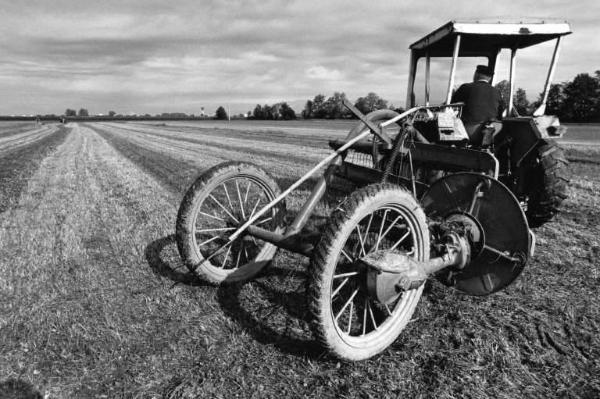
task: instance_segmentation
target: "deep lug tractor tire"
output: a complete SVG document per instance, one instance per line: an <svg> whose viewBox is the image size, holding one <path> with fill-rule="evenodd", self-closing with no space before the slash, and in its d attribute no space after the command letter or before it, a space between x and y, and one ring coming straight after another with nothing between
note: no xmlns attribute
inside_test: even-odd
<svg viewBox="0 0 600 399"><path fill-rule="evenodd" d="M566 169L568 165L563 149L554 141L551 141L539 147L531 171L526 171L530 187L528 205L526 214L530 227L538 227L551 220L559 210L560 205L567 196L567 189L568 179L566 173Z"/></svg>
<svg viewBox="0 0 600 399"><path fill-rule="evenodd" d="M280 193L278 185L267 173L257 166L246 162L226 162L209 169L196 180L186 193L179 208L176 225L176 239L179 252L183 262L190 269L212 283L229 283L245 281L253 277L273 259L277 249L274 245L250 236L242 234L210 259L205 260L218 249L228 243L228 237L235 232L240 225ZM255 225L271 231L281 233L283 229L281 222L283 215L283 205L275 207L256 221Z"/></svg>
<svg viewBox="0 0 600 399"><path fill-rule="evenodd" d="M322 345L339 358L350 360L363 360L380 353L395 340L411 318L422 293L423 286L403 293L390 303L384 304L369 296L366 287L367 268L355 260L373 251L385 249L405 252L419 260L429 260L429 235L424 212L408 191L391 184L375 184L359 190L350 195L333 214L313 254L308 282L308 296L313 332Z"/></svg>

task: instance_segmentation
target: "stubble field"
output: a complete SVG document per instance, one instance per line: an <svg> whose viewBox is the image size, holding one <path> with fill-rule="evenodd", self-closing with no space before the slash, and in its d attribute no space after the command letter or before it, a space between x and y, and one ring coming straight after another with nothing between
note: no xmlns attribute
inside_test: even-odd
<svg viewBox="0 0 600 399"><path fill-rule="evenodd" d="M101 397L107 398L282 397L571 397L593 398L600 396L600 265L600 212L598 194L600 187L600 148L567 141L568 156L579 161L570 164L569 198L557 219L537 230L537 254L513 286L487 298L466 297L431 280L411 322L391 348L371 360L358 363L340 362L318 348L308 328L304 290L308 260L282 251L256 280L239 286L213 287L189 275L179 260L173 237L177 209L186 189L202 170L226 160L247 160L266 168L285 188L328 153L327 139L343 137L347 129L340 124L306 126L222 125L155 123L101 123L35 126L27 123L0 124L0 399L16 393L58 398ZM308 183L287 202L293 212L310 192ZM326 217L338 193L334 193L317 209L320 216Z"/></svg>

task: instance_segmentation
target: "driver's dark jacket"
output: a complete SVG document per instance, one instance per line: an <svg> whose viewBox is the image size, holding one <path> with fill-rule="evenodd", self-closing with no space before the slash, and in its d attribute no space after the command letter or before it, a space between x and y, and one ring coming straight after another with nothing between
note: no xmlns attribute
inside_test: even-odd
<svg viewBox="0 0 600 399"><path fill-rule="evenodd" d="M461 119L466 123L479 123L501 119L502 113L504 109L504 102L500 91L485 81L477 81L461 85L452 97L452 103L459 102L464 102Z"/></svg>

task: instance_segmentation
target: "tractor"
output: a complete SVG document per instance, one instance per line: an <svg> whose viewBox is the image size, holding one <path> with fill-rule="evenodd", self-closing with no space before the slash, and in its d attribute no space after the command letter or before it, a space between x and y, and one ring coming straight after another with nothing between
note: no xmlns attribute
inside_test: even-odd
<svg viewBox="0 0 600 399"><path fill-rule="evenodd" d="M344 104L361 120L344 139L330 141L333 152L283 191L266 170L248 162L224 162L202 173L187 191L180 205L176 223L176 243L183 262L194 273L214 284L242 283L253 278L273 260L279 247L310 258L307 283L307 298L313 332L317 340L334 355L345 360L364 360L381 352L394 342L412 317L428 279L433 278L468 295L482 296L501 291L517 278L535 252L535 236L529 227L549 221L565 195L564 155L553 139L564 133L557 118L543 115L561 37L571 32L568 23L527 22L509 23L465 23L452 21L411 45L407 110L400 114L384 109L364 115L348 102ZM460 118L462 104L450 103L458 57L484 56L493 69L500 49L511 49L510 85L512 94L516 50L553 39L557 40L541 104L532 117L516 116L510 101L501 129L490 130L485 143L470 143ZM308 229L308 221L333 180L348 180L359 187L340 202L323 225ZM453 57L445 104L429 105L430 59L434 57ZM322 173L304 204L293 212L287 211L285 199L293 191L317 173ZM424 105L415 105L414 85L418 59L424 58L426 72Z"/></svg>

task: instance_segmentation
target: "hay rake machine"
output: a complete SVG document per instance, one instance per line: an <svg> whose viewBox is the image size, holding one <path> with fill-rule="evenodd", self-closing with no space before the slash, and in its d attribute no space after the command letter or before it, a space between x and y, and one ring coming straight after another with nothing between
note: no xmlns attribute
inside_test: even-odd
<svg viewBox="0 0 600 399"><path fill-rule="evenodd" d="M467 144L430 142L418 127L425 121L436 121L439 135L448 135L448 126L459 126L460 119L448 120L448 115L459 115L461 104L427 105L413 107L401 114L385 111L376 111L365 116L346 101L345 105L361 120L344 140L330 142L333 152L283 192L269 173L248 162L225 162L203 173L186 193L179 210L176 228L177 245L182 259L191 270L214 284L242 282L252 278L273 259L279 247L311 258L307 292L314 334L325 347L338 357L351 360L366 359L384 350L395 340L409 321L422 294L426 280L432 277L469 295L487 295L505 288L517 278L534 252L534 236L529 228L522 201L498 178L502 168L492 149L475 148ZM335 177L349 180L361 186L341 202L318 232L306 229L308 220ZM323 170L312 191L290 224L286 224L285 198L309 178Z"/></svg>

